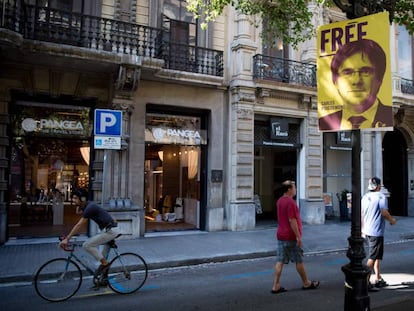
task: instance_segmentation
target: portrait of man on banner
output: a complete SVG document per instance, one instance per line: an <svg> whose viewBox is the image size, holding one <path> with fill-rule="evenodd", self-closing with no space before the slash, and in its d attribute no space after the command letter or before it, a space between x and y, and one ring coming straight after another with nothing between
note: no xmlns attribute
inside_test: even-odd
<svg viewBox="0 0 414 311"><path fill-rule="evenodd" d="M389 57L389 34L388 13L380 13L353 20L322 26L318 32L318 118L320 131L339 131L357 129L363 129L386 130L392 128L393 122L391 86L391 75Z"/></svg>

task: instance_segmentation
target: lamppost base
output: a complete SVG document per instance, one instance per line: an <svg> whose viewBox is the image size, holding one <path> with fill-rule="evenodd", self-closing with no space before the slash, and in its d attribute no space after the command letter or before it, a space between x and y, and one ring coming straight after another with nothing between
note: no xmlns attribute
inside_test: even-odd
<svg viewBox="0 0 414 311"><path fill-rule="evenodd" d="M344 272L345 276L345 292L344 311L370 311L370 298L368 295L368 285L367 280L370 273L369 267L364 267L361 269L356 269L351 266L351 263L342 267L342 271Z"/></svg>

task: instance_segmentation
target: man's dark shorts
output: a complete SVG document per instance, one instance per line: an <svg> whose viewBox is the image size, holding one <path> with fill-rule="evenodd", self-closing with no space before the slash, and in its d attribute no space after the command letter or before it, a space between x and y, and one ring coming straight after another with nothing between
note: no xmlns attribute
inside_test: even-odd
<svg viewBox="0 0 414 311"><path fill-rule="evenodd" d="M384 247L384 238L383 236L379 237L371 236L366 236L369 248L369 259L376 260L381 260L383 259Z"/></svg>
<svg viewBox="0 0 414 311"><path fill-rule="evenodd" d="M302 263L303 261L303 252L302 248L298 247L296 241L284 241L278 240L278 247L276 256L276 260L277 262L281 262L285 264L288 264L290 260L290 262L298 263Z"/></svg>

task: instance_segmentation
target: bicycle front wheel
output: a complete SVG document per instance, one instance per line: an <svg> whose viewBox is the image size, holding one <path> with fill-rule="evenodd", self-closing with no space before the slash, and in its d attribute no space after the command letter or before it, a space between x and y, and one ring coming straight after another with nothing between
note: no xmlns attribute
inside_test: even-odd
<svg viewBox="0 0 414 311"><path fill-rule="evenodd" d="M136 291L142 287L146 280L148 272L147 264L142 257L136 254L132 253L122 253L113 259L110 264L110 267L108 271L108 284L111 289L115 292L122 294L127 294L132 293Z"/></svg>
<svg viewBox="0 0 414 311"><path fill-rule="evenodd" d="M57 258L49 261L42 265L35 274L34 283L37 294L44 299L53 302L57 302L66 300L73 296L80 288L82 281L82 275L80 267L74 262L66 258Z"/></svg>

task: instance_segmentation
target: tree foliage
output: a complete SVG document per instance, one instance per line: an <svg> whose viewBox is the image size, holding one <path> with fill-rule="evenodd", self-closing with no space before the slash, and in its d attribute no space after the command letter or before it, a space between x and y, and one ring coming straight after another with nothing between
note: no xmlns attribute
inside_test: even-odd
<svg viewBox="0 0 414 311"><path fill-rule="evenodd" d="M262 25L263 29L262 32L263 38L275 37L277 35L283 38L284 43L289 44L295 47L301 42L305 41L313 37L316 32L312 23L312 13L308 7L309 0L186 0L188 10L193 13L195 17L201 20L202 27L207 27L208 22L213 22L223 13L225 6L232 6L237 10L246 15L252 17L251 20L253 24L255 15L265 21ZM394 8L391 13L394 22L404 25L410 33L414 33L414 1L410 0L378 0L371 3L376 3L375 10L378 12L382 11L385 4L391 4ZM333 6L333 0L313 0L318 5L329 6ZM360 3L364 2L369 3L369 1L361 0ZM274 35L269 37L269 33ZM271 45L276 42L270 42Z"/></svg>
<svg viewBox="0 0 414 311"><path fill-rule="evenodd" d="M411 35L414 33L414 14L413 16L414 8L414 1L410 0L397 0L396 3L394 14L394 18L393 20L397 23L401 25L404 25Z"/></svg>

